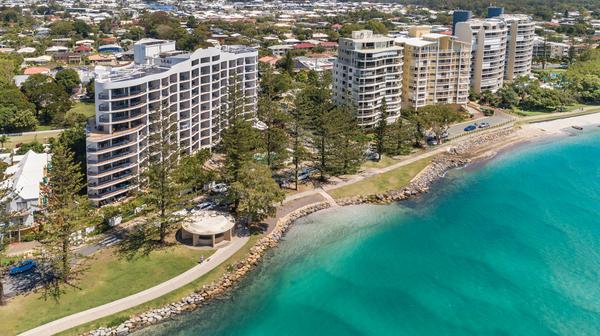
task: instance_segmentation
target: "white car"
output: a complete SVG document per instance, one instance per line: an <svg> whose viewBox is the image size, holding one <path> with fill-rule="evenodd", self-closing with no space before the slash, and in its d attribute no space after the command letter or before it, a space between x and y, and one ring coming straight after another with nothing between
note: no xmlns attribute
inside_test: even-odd
<svg viewBox="0 0 600 336"><path fill-rule="evenodd" d="M227 192L228 188L227 184L223 183L219 183L215 185L212 188L213 191L219 193Z"/></svg>
<svg viewBox="0 0 600 336"><path fill-rule="evenodd" d="M211 202L207 201L205 202L199 203L196 207L196 209L201 210L210 210L214 208L215 206L215 204Z"/></svg>
<svg viewBox="0 0 600 336"><path fill-rule="evenodd" d="M182 217L187 216L188 212L186 209L184 209L177 211L173 212L173 215Z"/></svg>

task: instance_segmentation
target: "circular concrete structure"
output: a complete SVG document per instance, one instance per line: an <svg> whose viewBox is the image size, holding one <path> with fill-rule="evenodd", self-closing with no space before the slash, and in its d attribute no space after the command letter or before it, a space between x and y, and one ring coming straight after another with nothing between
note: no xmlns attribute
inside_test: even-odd
<svg viewBox="0 0 600 336"><path fill-rule="evenodd" d="M231 241L233 233L233 227L235 226L235 222L232 216L223 212L209 210L192 213L182 224L181 239L186 240L191 239L191 245L196 246L207 246L214 247L218 244L225 241Z"/></svg>

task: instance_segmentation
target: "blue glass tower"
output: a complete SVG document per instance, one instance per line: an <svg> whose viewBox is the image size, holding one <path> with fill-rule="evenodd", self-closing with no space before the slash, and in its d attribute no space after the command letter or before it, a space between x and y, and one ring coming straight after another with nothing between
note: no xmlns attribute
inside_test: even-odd
<svg viewBox="0 0 600 336"><path fill-rule="evenodd" d="M453 13L452 33L454 34L456 25L459 22L464 22L469 20L472 16L472 12L467 10L455 10Z"/></svg>
<svg viewBox="0 0 600 336"><path fill-rule="evenodd" d="M491 18L500 16L500 15L504 14L504 8L502 7L490 6L489 8L488 6L487 17L487 18Z"/></svg>

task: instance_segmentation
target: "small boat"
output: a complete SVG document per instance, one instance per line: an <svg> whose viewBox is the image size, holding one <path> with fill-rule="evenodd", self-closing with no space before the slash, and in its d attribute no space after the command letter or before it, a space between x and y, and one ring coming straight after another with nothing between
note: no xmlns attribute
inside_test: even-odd
<svg viewBox="0 0 600 336"><path fill-rule="evenodd" d="M572 125L574 126L570 126L574 129L579 130L583 130L583 127L579 126L578 126Z"/></svg>

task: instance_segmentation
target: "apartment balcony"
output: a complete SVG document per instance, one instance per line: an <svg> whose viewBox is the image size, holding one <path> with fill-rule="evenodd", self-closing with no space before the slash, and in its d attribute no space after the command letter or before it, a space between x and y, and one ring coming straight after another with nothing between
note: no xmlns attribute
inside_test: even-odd
<svg viewBox="0 0 600 336"><path fill-rule="evenodd" d="M105 154L101 156L99 156L95 159L90 159L88 158L87 162L88 166L96 166L108 164L124 158L130 157L138 154L134 151L126 150L127 151L122 151L111 155L107 155Z"/></svg>
<svg viewBox="0 0 600 336"><path fill-rule="evenodd" d="M123 195L127 192L133 189L135 186L127 182L123 182L123 184L114 186L100 192L94 193L89 193L88 195L89 199L96 202Z"/></svg>
<svg viewBox="0 0 600 336"><path fill-rule="evenodd" d="M111 186L128 180L137 175L132 171L128 171L130 172L126 172L123 174L115 174L108 179L106 180L101 181L99 180L88 183L88 190L91 189L101 189L106 188Z"/></svg>

